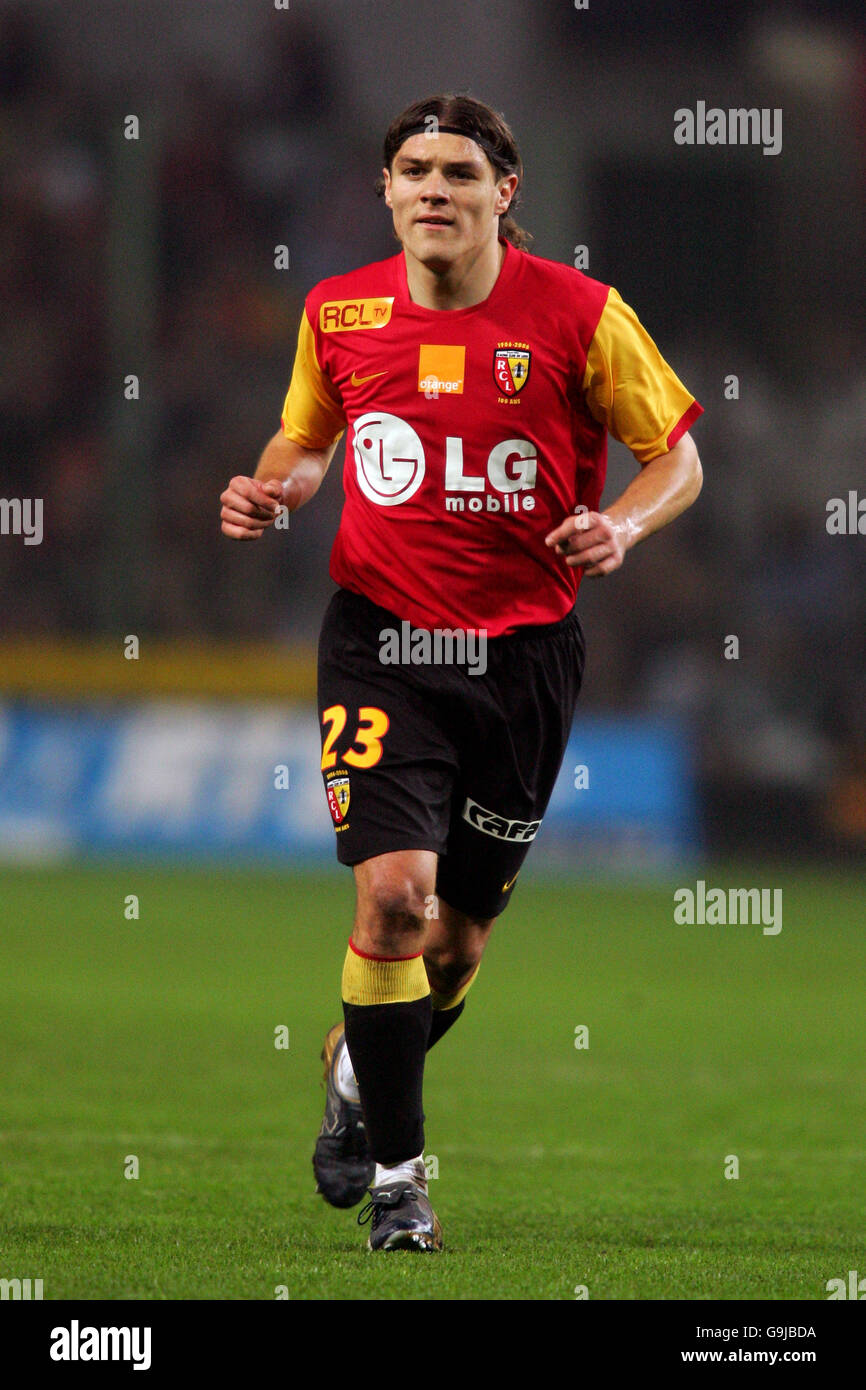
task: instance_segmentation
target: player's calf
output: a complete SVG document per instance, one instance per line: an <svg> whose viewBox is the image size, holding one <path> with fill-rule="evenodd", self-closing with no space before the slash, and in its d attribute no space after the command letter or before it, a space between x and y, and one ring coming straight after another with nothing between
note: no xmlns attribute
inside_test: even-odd
<svg viewBox="0 0 866 1390"><path fill-rule="evenodd" d="M424 949L425 967L430 984L433 1015L428 1050L450 1029L463 1012L466 996L477 975L482 955L493 924L494 918L478 918L458 911L440 899L438 917L431 922Z"/></svg>
<svg viewBox="0 0 866 1390"><path fill-rule="evenodd" d="M468 977L463 971L462 982L456 989L448 989L445 977L431 972L429 964L424 960L431 986L432 1021L427 1047L428 1052L460 1018L465 1006L465 997L474 982L480 967L480 963L470 970ZM435 987L437 983L446 983L446 987L440 990Z"/></svg>

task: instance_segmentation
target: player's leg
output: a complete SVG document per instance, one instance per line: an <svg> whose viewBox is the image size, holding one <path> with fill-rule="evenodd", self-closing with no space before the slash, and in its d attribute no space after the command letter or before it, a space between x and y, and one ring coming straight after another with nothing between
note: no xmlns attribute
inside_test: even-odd
<svg viewBox="0 0 866 1390"><path fill-rule="evenodd" d="M437 855L428 851L402 851L377 856L355 866L357 898L354 924L343 972L343 999L347 1044L361 1096L371 1153L380 1165L393 1166L416 1158L423 1150L423 1117L421 1096L424 1062L431 1020L431 995L423 954L427 926L424 909L435 884Z"/></svg>
<svg viewBox="0 0 866 1390"><path fill-rule="evenodd" d="M429 1203L424 1160L423 1073L431 1022L431 995L423 954L428 922L424 913L435 883L437 855L427 851L403 851L376 856L355 866L357 897L355 919L343 974L343 1002L347 1046L358 1085L370 1150L376 1166L369 1205L359 1219L369 1215L372 1221L369 1244L372 1250L414 1249L431 1251L442 1247L441 1229Z"/></svg>
<svg viewBox="0 0 866 1390"><path fill-rule="evenodd" d="M460 1017L494 922L508 906L521 869L545 813L566 748L583 668L583 639L576 616L572 614L558 624L488 641L488 672L467 680L471 691L463 705L460 775L454 790L446 848L438 863L435 906L424 952L433 1006L433 1019L428 1046L433 1046Z"/></svg>
<svg viewBox="0 0 866 1390"><path fill-rule="evenodd" d="M391 957L390 962L415 959L421 941L432 1016L426 1043L427 1052L460 1017L494 921L458 911L429 891L436 869L436 856L408 852L380 856L356 866L357 904L348 968L357 977L357 963L353 957L360 949L369 957ZM338 1196L356 1193L361 1182L379 1188L391 1181L410 1180L426 1191L426 1174L419 1160L423 1150L423 1115L421 1097L424 1057L419 1055L420 1037L415 1033L414 1048L397 1050L401 1067L382 1069L381 1060L395 1040L380 1033L385 1026L393 1030L395 1010L363 1011L356 1007L347 1010L348 1038L343 1027L330 1030L335 1045L332 1090L340 1090L330 1108L340 1108L349 1128L344 1135L341 1162L330 1164L329 1179ZM412 1153L404 1173L400 1165L379 1164L371 1174L358 1162L381 1152L376 1134L383 1133L391 1151ZM361 1109L361 1093L353 1056L360 1058L357 1070L365 1079L366 1109ZM359 1128L354 1151L349 1143L353 1118ZM406 1213L396 1212L392 1219L403 1222ZM354 1205L354 1200L339 1201L335 1205ZM384 1107L384 1114L375 1119L378 1108Z"/></svg>
<svg viewBox="0 0 866 1390"><path fill-rule="evenodd" d="M435 883L437 856L434 852L411 850L381 854L355 865L356 901L354 924L344 963L342 989L345 1032L336 1038L329 1091L337 1092L330 1107L342 1131L335 1149L330 1135L320 1136L316 1160L322 1188L334 1205L353 1205L362 1171L353 1159L367 1155L375 1167L364 1175L372 1200L364 1213L372 1217L370 1249L439 1249L442 1232L429 1204L424 1163L423 1071L431 1020L431 993L422 954L428 922L425 914ZM349 1151L347 1126L356 1111L365 1140L362 1153ZM354 1200L333 1201L333 1193L352 1195Z"/></svg>
<svg viewBox="0 0 866 1390"><path fill-rule="evenodd" d="M346 1023L329 1030L324 1052L327 1101L313 1159L320 1192L330 1204L352 1208L375 1179L375 1157L383 1169L415 1161L423 1148L420 1095L431 1010L430 987L421 954L428 907L435 891L436 857L446 841L457 759L428 692L429 672L380 662L381 629L399 622L359 596L341 590L328 607L320 640L320 708L322 724L322 769L341 862L353 867L357 898L352 935L342 972ZM395 1114L403 1127L391 1129ZM405 1090L397 1106L392 1097Z"/></svg>
<svg viewBox="0 0 866 1390"><path fill-rule="evenodd" d="M441 1039L463 1013L466 997L477 976L481 958L496 918L461 912L437 896L424 947L424 962L431 989L432 1020L428 1043L428 1051Z"/></svg>
<svg viewBox="0 0 866 1390"><path fill-rule="evenodd" d="M424 1141L422 1092L425 1054L463 1012L465 996L475 977L493 921L458 911L429 891L435 881L437 856L420 851L380 855L355 867L358 905L343 978L345 1033L339 1044L346 1099L362 1107L370 1153L377 1160L367 1209L374 1222L370 1248L439 1248L442 1233L427 1199L427 1176L422 1157ZM423 962L424 979L417 967Z"/></svg>

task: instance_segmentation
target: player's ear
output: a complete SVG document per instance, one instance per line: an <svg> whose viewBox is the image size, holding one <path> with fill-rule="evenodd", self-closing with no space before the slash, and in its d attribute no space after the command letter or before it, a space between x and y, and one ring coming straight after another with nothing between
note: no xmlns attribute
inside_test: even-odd
<svg viewBox="0 0 866 1390"><path fill-rule="evenodd" d="M391 192L391 178L389 168L384 168L382 172L384 184L384 196L386 205L392 209Z"/></svg>
<svg viewBox="0 0 866 1390"><path fill-rule="evenodd" d="M511 174L497 181L497 204L495 210L498 216L504 214L508 209L516 191L519 181L518 174Z"/></svg>

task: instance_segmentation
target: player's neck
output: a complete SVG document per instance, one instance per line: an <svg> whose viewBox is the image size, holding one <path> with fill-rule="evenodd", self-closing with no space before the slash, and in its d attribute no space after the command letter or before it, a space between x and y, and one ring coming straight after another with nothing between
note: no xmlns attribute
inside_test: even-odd
<svg viewBox="0 0 866 1390"><path fill-rule="evenodd" d="M422 263L404 250L408 287L411 300L422 307L435 310L453 310L471 307L486 300L494 288L505 258L506 247L496 239L483 247L471 260L462 258L442 272Z"/></svg>

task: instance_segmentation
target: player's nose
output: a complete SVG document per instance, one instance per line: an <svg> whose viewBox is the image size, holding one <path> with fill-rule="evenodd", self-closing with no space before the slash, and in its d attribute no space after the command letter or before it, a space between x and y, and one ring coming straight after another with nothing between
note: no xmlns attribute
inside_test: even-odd
<svg viewBox="0 0 866 1390"><path fill-rule="evenodd" d="M438 171L432 170L422 184L420 196L422 201L447 201L449 194L447 182Z"/></svg>

